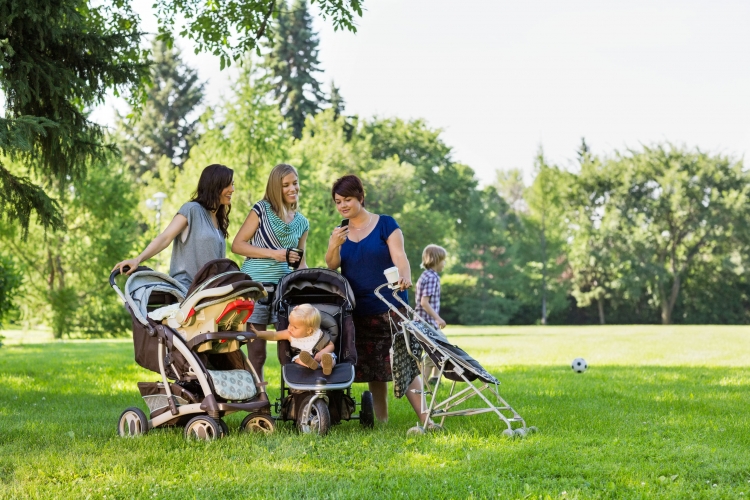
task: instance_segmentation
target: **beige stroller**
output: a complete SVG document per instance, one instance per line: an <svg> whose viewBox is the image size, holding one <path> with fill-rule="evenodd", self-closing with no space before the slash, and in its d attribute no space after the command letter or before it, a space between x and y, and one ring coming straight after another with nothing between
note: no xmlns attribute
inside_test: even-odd
<svg viewBox="0 0 750 500"><path fill-rule="evenodd" d="M160 382L138 382L139 390L149 410L149 417L138 407L127 408L120 416L117 429L120 436L137 436L157 427L183 425L185 437L209 440L222 437L230 431L222 418L226 415L240 411L249 412L241 424L241 430L257 432L273 432L275 425L270 413L270 404L263 385L239 346L254 338L254 334L245 330L245 322L252 312L255 300L267 296L263 286L241 272L235 263L225 258L208 262L199 272L189 290L167 275L140 266L128 279L123 293L114 280L120 270L115 270L110 277L110 284L124 303L133 320L133 337L136 363L161 375Z"/></svg>

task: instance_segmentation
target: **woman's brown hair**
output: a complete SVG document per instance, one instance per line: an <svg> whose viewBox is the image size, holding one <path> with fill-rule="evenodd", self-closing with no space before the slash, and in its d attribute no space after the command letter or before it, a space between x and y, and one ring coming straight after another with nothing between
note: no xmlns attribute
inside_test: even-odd
<svg viewBox="0 0 750 500"><path fill-rule="evenodd" d="M333 200L335 201L335 195L357 198L362 205L365 206L365 193L363 184L360 178L352 174L348 174L336 180L333 185L331 195Z"/></svg>
<svg viewBox="0 0 750 500"><path fill-rule="evenodd" d="M225 239L228 237L229 214L231 210L231 205L221 205L221 194L223 190L231 185L233 181L233 170L221 164L213 164L208 166L202 171L196 191L190 201L197 202L204 208L209 211L216 213L219 229Z"/></svg>

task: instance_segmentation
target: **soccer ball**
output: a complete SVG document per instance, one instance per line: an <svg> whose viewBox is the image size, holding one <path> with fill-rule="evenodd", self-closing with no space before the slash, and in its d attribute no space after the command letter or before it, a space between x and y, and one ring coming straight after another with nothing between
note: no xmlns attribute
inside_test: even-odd
<svg viewBox="0 0 750 500"><path fill-rule="evenodd" d="M586 361L582 358L577 358L572 361L571 368L577 373L582 373L587 370L587 365Z"/></svg>

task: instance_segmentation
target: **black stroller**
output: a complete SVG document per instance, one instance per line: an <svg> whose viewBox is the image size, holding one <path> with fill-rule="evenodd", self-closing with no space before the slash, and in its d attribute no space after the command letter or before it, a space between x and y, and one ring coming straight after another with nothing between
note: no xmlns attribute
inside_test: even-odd
<svg viewBox="0 0 750 500"><path fill-rule="evenodd" d="M359 419L361 425L370 429L374 424L373 398L369 391L363 392L359 415L354 415L357 405L351 394L351 386L354 380L354 366L357 360L354 338L355 333L351 314L356 301L346 279L336 271L319 268L296 270L279 281L273 303L279 319L278 329L288 328L288 315L294 306L305 303L311 304L321 312L321 328L329 334L334 344L338 362L329 376L324 375L321 369L313 370L292 362L291 346L288 341L279 341L277 347L278 357L282 368L280 401L276 403L276 412L282 421L294 421L301 432L325 435L332 425L338 424L343 420Z"/></svg>
<svg viewBox="0 0 750 500"><path fill-rule="evenodd" d="M254 301L266 295L262 285L253 281L229 259L219 259L208 263L199 271L189 290L169 276L141 266L127 279L124 294L115 282L119 268L111 273L109 283L123 301L132 318L135 359L139 365L162 376L159 382L138 382L138 388L149 409L149 417L138 407L127 408L120 416L117 429L120 436L137 436L157 427L183 425L185 437L209 440L222 437L230 431L221 417L239 411L249 412L241 425L242 430L271 433L275 427L270 412L270 403L261 382L239 347L256 336L251 332L245 332L245 324L254 307Z"/></svg>

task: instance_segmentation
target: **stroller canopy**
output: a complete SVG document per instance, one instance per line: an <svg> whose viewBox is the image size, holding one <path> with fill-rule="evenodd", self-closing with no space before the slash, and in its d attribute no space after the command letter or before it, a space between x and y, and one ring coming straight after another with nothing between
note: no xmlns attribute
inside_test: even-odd
<svg viewBox="0 0 750 500"><path fill-rule="evenodd" d="M274 297L273 308L276 309L279 303L293 292L298 291L318 290L327 293L332 293L337 295L344 299L349 305L352 310L355 306L355 299L348 281L339 273L335 271L323 268L310 268L294 271L287 275L280 280Z"/></svg>
<svg viewBox="0 0 750 500"><path fill-rule="evenodd" d="M254 301L267 295L262 284L251 280L250 276L240 271L236 263L228 259L218 259L209 262L202 267L195 276L191 287L187 290L186 301L201 292L216 288L231 286L233 290L227 294L215 297L204 297L193 306L196 311L212 305L240 295L250 296Z"/></svg>
<svg viewBox="0 0 750 500"><path fill-rule="evenodd" d="M153 270L136 272L130 276L125 285L125 298L133 313L137 320L144 325L148 324L147 316L148 312L147 308L151 295L156 292L166 293L175 297L178 302L182 302L185 298L187 291L183 285L168 275L154 271Z"/></svg>

